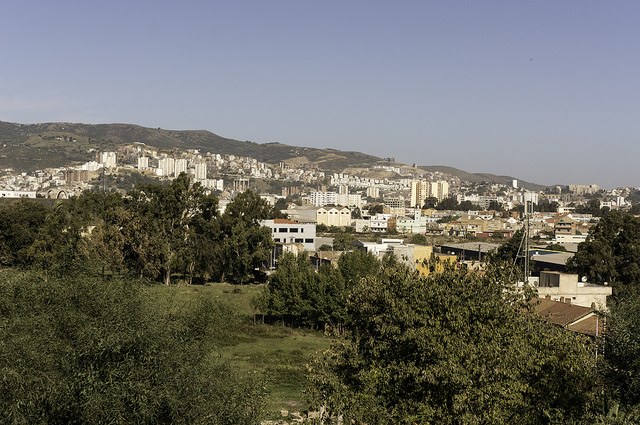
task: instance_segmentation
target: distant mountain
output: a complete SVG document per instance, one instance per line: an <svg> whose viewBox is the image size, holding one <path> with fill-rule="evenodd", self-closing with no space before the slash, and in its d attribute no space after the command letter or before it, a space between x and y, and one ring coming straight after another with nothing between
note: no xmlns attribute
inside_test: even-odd
<svg viewBox="0 0 640 425"><path fill-rule="evenodd" d="M279 143L267 143L263 144L226 138L204 130L193 130L179 131L145 127L129 124L104 124L56 123L23 124L0 121L0 169L11 168L22 171L30 172L40 169L54 167L61 167L94 159L96 151L113 150L119 145L137 142L159 148L197 149L204 153L208 152L251 157L263 162L275 164L285 162L293 166L299 166L310 163L317 164L321 170L340 172L346 169L365 169L374 165L383 164L399 166L404 164L390 163L384 159L358 152L292 146ZM513 177L497 176L490 174L472 174L450 167L442 166L418 167L425 171L438 171L456 176L464 181L511 184ZM533 183L521 182L522 187L539 190L545 187Z"/></svg>
<svg viewBox="0 0 640 425"><path fill-rule="evenodd" d="M535 191L545 190L546 186L528 182L509 176L502 176L486 173L470 173L448 166L418 166L419 169L429 172L440 172L458 177L462 181L474 183L480 183L485 182L499 184L511 185L513 180L518 180L518 186Z"/></svg>
<svg viewBox="0 0 640 425"><path fill-rule="evenodd" d="M339 171L347 167L368 166L384 161L377 157L363 153L291 146L278 143L259 144L247 141L240 141L222 137L208 131L200 130L175 131L158 128L153 129L129 124L100 124L94 125L70 123L19 124L0 121L0 167L31 171L48 167L65 166L71 161L85 161L93 158L92 149L104 150L117 147L117 145L139 142L159 148L198 149L203 152L207 152L252 157L262 162L273 163L284 161L297 164L316 163L322 169Z"/></svg>

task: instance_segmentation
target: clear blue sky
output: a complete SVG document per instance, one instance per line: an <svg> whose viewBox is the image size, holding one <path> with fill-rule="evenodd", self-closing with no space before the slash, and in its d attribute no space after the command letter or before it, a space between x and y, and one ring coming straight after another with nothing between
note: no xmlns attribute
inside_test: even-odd
<svg viewBox="0 0 640 425"><path fill-rule="evenodd" d="M262 143L276 141L294 145L355 150L419 165L449 165L472 172L490 172L544 184L597 184L608 187L640 185L640 1L549 0L525 1L353 1L257 0L253 1L39 0L3 0L0 13L0 120L24 123L61 121L95 123L122 122L169 129L205 129L226 137Z"/></svg>

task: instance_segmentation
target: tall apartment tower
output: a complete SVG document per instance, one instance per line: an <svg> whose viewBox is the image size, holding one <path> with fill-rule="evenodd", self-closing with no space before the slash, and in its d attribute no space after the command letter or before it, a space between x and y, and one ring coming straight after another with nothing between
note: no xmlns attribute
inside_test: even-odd
<svg viewBox="0 0 640 425"><path fill-rule="evenodd" d="M180 175L180 173L185 172L186 174L188 165L187 159L176 159L174 163L174 176L176 177Z"/></svg>
<svg viewBox="0 0 640 425"><path fill-rule="evenodd" d="M429 183L425 180L415 180L411 182L410 189L410 207L420 207L423 205L426 198L429 197Z"/></svg>
<svg viewBox="0 0 640 425"><path fill-rule="evenodd" d="M99 156L99 162L106 168L111 168L116 166L116 161L117 157L115 152L101 152Z"/></svg>
<svg viewBox="0 0 640 425"><path fill-rule="evenodd" d="M448 182L441 180L432 182L425 180L416 181L411 181L411 190L410 201L412 207L420 207L423 205L426 198L431 197L437 198L439 202L449 196L449 186Z"/></svg>
<svg viewBox="0 0 640 425"><path fill-rule="evenodd" d="M207 177L207 166L205 162L201 162L203 163L197 163L194 168L195 170L195 179L198 180L205 180Z"/></svg>
<svg viewBox="0 0 640 425"><path fill-rule="evenodd" d="M144 156L138 158L137 168L140 169L148 169L149 165L149 158Z"/></svg>
<svg viewBox="0 0 640 425"><path fill-rule="evenodd" d="M164 176L170 176L174 174L175 168L175 162L173 158L163 158L158 161L158 169L161 171L157 174Z"/></svg>

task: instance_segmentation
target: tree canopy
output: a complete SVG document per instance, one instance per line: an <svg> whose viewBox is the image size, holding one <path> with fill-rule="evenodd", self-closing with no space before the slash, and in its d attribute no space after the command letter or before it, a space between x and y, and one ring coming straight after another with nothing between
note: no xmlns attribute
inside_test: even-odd
<svg viewBox="0 0 640 425"><path fill-rule="evenodd" d="M353 289L347 305L350 321L350 338L333 346L311 365L309 397L317 404L325 404L330 412L344 415L345 422L388 424L407 423L444 423L538 424L558 421L566 423L586 417L594 398L594 359L585 339L552 326L527 312L527 305L520 295L509 295L513 289L505 284L504 275L495 269L483 275L449 267L442 273L435 273L426 278L419 277L398 263L389 263L379 273L362 278Z"/></svg>
<svg viewBox="0 0 640 425"><path fill-rule="evenodd" d="M168 424L212 423L223 424L254 424L258 421L264 395L263 384L257 376L240 375L219 359L217 345L228 339L238 321L227 308L210 300L201 299L185 305L177 305L169 299L156 303L137 282L81 276L70 278L43 277L40 273L3 270L0 275L0 415L3 423L22 424L143 424L147 423Z"/></svg>
<svg viewBox="0 0 640 425"><path fill-rule="evenodd" d="M631 292L637 292L640 284L640 219L628 214L617 211L613 211L600 220L589 235L586 241L580 244L576 253L568 263L570 269L582 275L586 275L591 283L607 283L613 286L613 292L616 297Z"/></svg>

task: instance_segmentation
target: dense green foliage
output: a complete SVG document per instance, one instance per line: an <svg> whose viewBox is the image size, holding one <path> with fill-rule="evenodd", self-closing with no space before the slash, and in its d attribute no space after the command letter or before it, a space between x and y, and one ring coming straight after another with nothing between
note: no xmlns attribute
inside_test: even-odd
<svg viewBox="0 0 640 425"><path fill-rule="evenodd" d="M255 300L255 304L271 321L282 321L290 325L321 328L328 327L340 333L347 322L346 305L349 291L361 277L377 273L381 264L370 254L355 251L341 255L337 267L325 265L316 273L312 268L307 256L287 254L280 258L277 271L272 275L262 294Z"/></svg>
<svg viewBox="0 0 640 425"><path fill-rule="evenodd" d="M605 335L604 351L605 355L605 361L602 369L608 392L609 405L612 410L618 411L618 415L624 417L631 423L640 421L640 296L635 294L625 299L615 302L611 309L611 313L608 319L610 324Z"/></svg>
<svg viewBox="0 0 640 425"><path fill-rule="evenodd" d="M503 275L497 271L480 274L469 274L464 270L447 269L442 273L434 273L427 278L419 278L402 265L389 263L378 273L360 279L349 296L350 338L336 344L312 365L310 397L318 405L324 404L330 412L344 414L346 424L353 419L357 423L514 424L568 423L581 420L588 415L594 399L594 353L583 338L554 327L529 313L521 295L511 295Z"/></svg>
<svg viewBox="0 0 640 425"><path fill-rule="evenodd" d="M137 282L81 276L74 278L50 278L34 272L24 273L5 270L0 273L0 411L3 424L102 424L183 423L256 424L264 395L263 384L254 377L236 373L220 361L216 351L234 330L237 321L228 309L210 300L200 300L188 305L177 305L170 300L155 303Z"/></svg>
<svg viewBox="0 0 640 425"><path fill-rule="evenodd" d="M625 214L618 211L613 211L604 217L600 221L590 233L586 241L580 244L577 252L567 264L571 270L582 275L586 275L591 283L607 283L613 286L614 297L623 297L632 292L637 292L640 284L640 219L629 214Z"/></svg>
<svg viewBox="0 0 640 425"><path fill-rule="evenodd" d="M153 184L140 185L125 196L90 191L64 202L60 201L49 209L34 201L23 200L0 206L0 263L11 266L31 266L58 276L84 270L101 270L103 275L122 275L129 274L170 283L173 275L178 274L186 281L228 280L235 283L246 283L255 278L254 273L268 258L273 243L268 229L260 226L260 220L272 217L276 211L255 193L250 191L239 194L228 206L224 214L218 213L218 198L207 194L199 184L192 184L188 177L183 174L167 185Z"/></svg>

